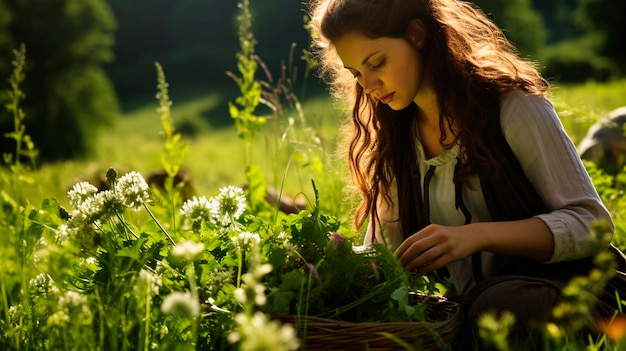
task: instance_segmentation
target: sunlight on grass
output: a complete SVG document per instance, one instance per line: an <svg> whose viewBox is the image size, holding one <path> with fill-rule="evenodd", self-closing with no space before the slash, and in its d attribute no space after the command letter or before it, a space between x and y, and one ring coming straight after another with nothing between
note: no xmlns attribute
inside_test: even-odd
<svg viewBox="0 0 626 351"><path fill-rule="evenodd" d="M44 165L33 176L39 186L29 194L29 200L37 206L45 197L55 197L63 203L65 199L65 193L72 185L81 180L94 181L110 167L114 167L122 171L134 170L146 174L160 169L159 157L163 144L158 114L156 110L159 102L155 101L145 106L131 110L118 118L112 128L101 130L96 153L86 160ZM241 185L244 181L244 147L231 124L223 127L211 127L211 121L229 118L222 96L214 91L179 103L173 100L172 117L178 127L182 121L191 121L196 128L197 135L185 138L190 142L190 151L183 167L192 179L192 185L197 193L202 194L216 187L232 184ZM327 144L333 145L339 123L339 113L324 96L319 96L302 103L309 124L318 131ZM267 172L275 168L282 174L285 170L286 164L274 166L278 160L286 162L288 155L277 156L267 152L265 136L263 132L257 138L254 154L255 159ZM296 179L295 168L288 172L285 192L293 194L303 191L310 192L310 179Z"/></svg>
<svg viewBox="0 0 626 351"><path fill-rule="evenodd" d="M144 174L158 170L160 166L159 157L162 146L159 118L156 109L158 105L156 101L132 110L120 116L112 128L101 131L96 153L86 160L61 163L42 166L39 171L32 175L38 185L39 191L33 190L29 197L31 203L38 205L44 197L55 197L63 203L67 189L78 180L92 180L102 174L109 167L115 167L121 170L136 170ZM225 100L229 99L216 92L209 92L180 102L173 101L172 116L177 127L184 121L189 121L197 128L195 136L186 138L190 143L190 153L183 167L191 178L196 193L203 194L216 187L230 184L241 185L244 181L244 146L231 124L221 127L213 127L211 121L229 119ZM583 138L588 127L604 114L617 107L626 104L626 79L608 83L589 83L578 85L558 85L553 88L553 101L566 129L576 143ZM318 134L332 153L342 113L325 96L321 95L310 98L302 103L307 122ZM281 180L290 156L287 149L283 154L277 155L268 150L268 138L280 138L280 130L270 132L266 128L257 137L253 154L254 159L268 174L277 173L273 178ZM306 171L292 164L286 176L285 193L310 192L310 180Z"/></svg>
<svg viewBox="0 0 626 351"><path fill-rule="evenodd" d="M606 83L588 82L584 84L568 85L557 85L553 87L553 102L565 127L573 141L577 143L584 137L589 127L605 114L618 107L622 106L626 106L626 79L621 79Z"/></svg>

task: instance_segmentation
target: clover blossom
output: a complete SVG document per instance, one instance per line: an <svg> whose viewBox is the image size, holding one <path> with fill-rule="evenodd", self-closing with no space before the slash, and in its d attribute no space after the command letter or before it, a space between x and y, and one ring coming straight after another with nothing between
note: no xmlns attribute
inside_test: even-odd
<svg viewBox="0 0 626 351"><path fill-rule="evenodd" d="M215 197L216 205L212 209L212 215L216 222L226 226L232 223L236 219L237 219L242 215L246 208L246 200L243 189L233 186L228 186L220 189L219 196Z"/></svg>
<svg viewBox="0 0 626 351"><path fill-rule="evenodd" d="M188 262L192 262L199 258L204 250L204 244L200 243L196 243L190 240L186 240L174 247L171 252L173 256L180 258Z"/></svg>
<svg viewBox="0 0 626 351"><path fill-rule="evenodd" d="M87 182L79 182L73 186L71 190L68 191L67 196L69 200L70 205L76 208L80 207L84 201L91 197L98 192L98 188L91 184Z"/></svg>
<svg viewBox="0 0 626 351"><path fill-rule="evenodd" d="M133 171L124 175L117 181L116 190L118 192L123 204L129 208L138 211L144 203L150 200L149 187L142 175L139 172Z"/></svg>
<svg viewBox="0 0 626 351"><path fill-rule="evenodd" d="M161 310L164 314L176 317L181 317L190 319L194 319L200 315L200 305L190 292L182 292L174 291L165 297L161 306Z"/></svg>
<svg viewBox="0 0 626 351"><path fill-rule="evenodd" d="M257 234L244 231L233 237L231 239L237 249L243 252L250 251L251 247L255 246L259 244L261 240L259 235Z"/></svg>
<svg viewBox="0 0 626 351"><path fill-rule="evenodd" d="M125 207L121 199L111 190L107 190L98 192L84 199L80 205L72 213L72 221L68 221L68 226L71 222L72 226L79 227L88 225L100 220L104 220L108 218L112 215L123 211Z"/></svg>
<svg viewBox="0 0 626 351"><path fill-rule="evenodd" d="M192 228L194 232L199 232L201 228L203 222L210 222L212 218L213 207L215 206L212 199L210 200L205 197L206 196L198 197L194 196L194 197L188 200L184 203L180 212L183 217L188 220L192 222Z"/></svg>

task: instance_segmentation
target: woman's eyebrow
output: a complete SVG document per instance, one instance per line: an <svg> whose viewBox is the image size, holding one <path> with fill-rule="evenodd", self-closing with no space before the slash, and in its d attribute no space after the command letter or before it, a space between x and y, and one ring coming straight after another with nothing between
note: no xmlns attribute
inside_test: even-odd
<svg viewBox="0 0 626 351"><path fill-rule="evenodd" d="M376 52L371 53L365 57L361 63L361 65L365 65L370 58L380 52L380 50L374 51ZM353 68L348 66L344 66L344 68L349 69L355 69Z"/></svg>

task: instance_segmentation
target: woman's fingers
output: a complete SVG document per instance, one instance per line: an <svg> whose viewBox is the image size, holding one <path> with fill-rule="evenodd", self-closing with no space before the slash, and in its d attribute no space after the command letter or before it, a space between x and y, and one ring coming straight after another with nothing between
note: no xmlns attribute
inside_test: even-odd
<svg viewBox="0 0 626 351"><path fill-rule="evenodd" d="M458 258L453 257L460 251L454 246L462 244L453 239L452 228L443 226L431 225L408 238L400 245L396 252L401 263L405 269L410 270L416 269L423 273L427 273L442 267L451 261Z"/></svg>

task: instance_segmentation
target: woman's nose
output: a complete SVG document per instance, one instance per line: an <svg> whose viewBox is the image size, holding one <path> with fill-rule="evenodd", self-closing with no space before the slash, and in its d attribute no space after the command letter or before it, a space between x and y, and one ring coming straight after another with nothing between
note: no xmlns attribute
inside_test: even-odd
<svg viewBox="0 0 626 351"><path fill-rule="evenodd" d="M372 93L381 86L381 82L379 78L375 75L371 75L364 76L362 82L362 86L366 94L370 94Z"/></svg>

